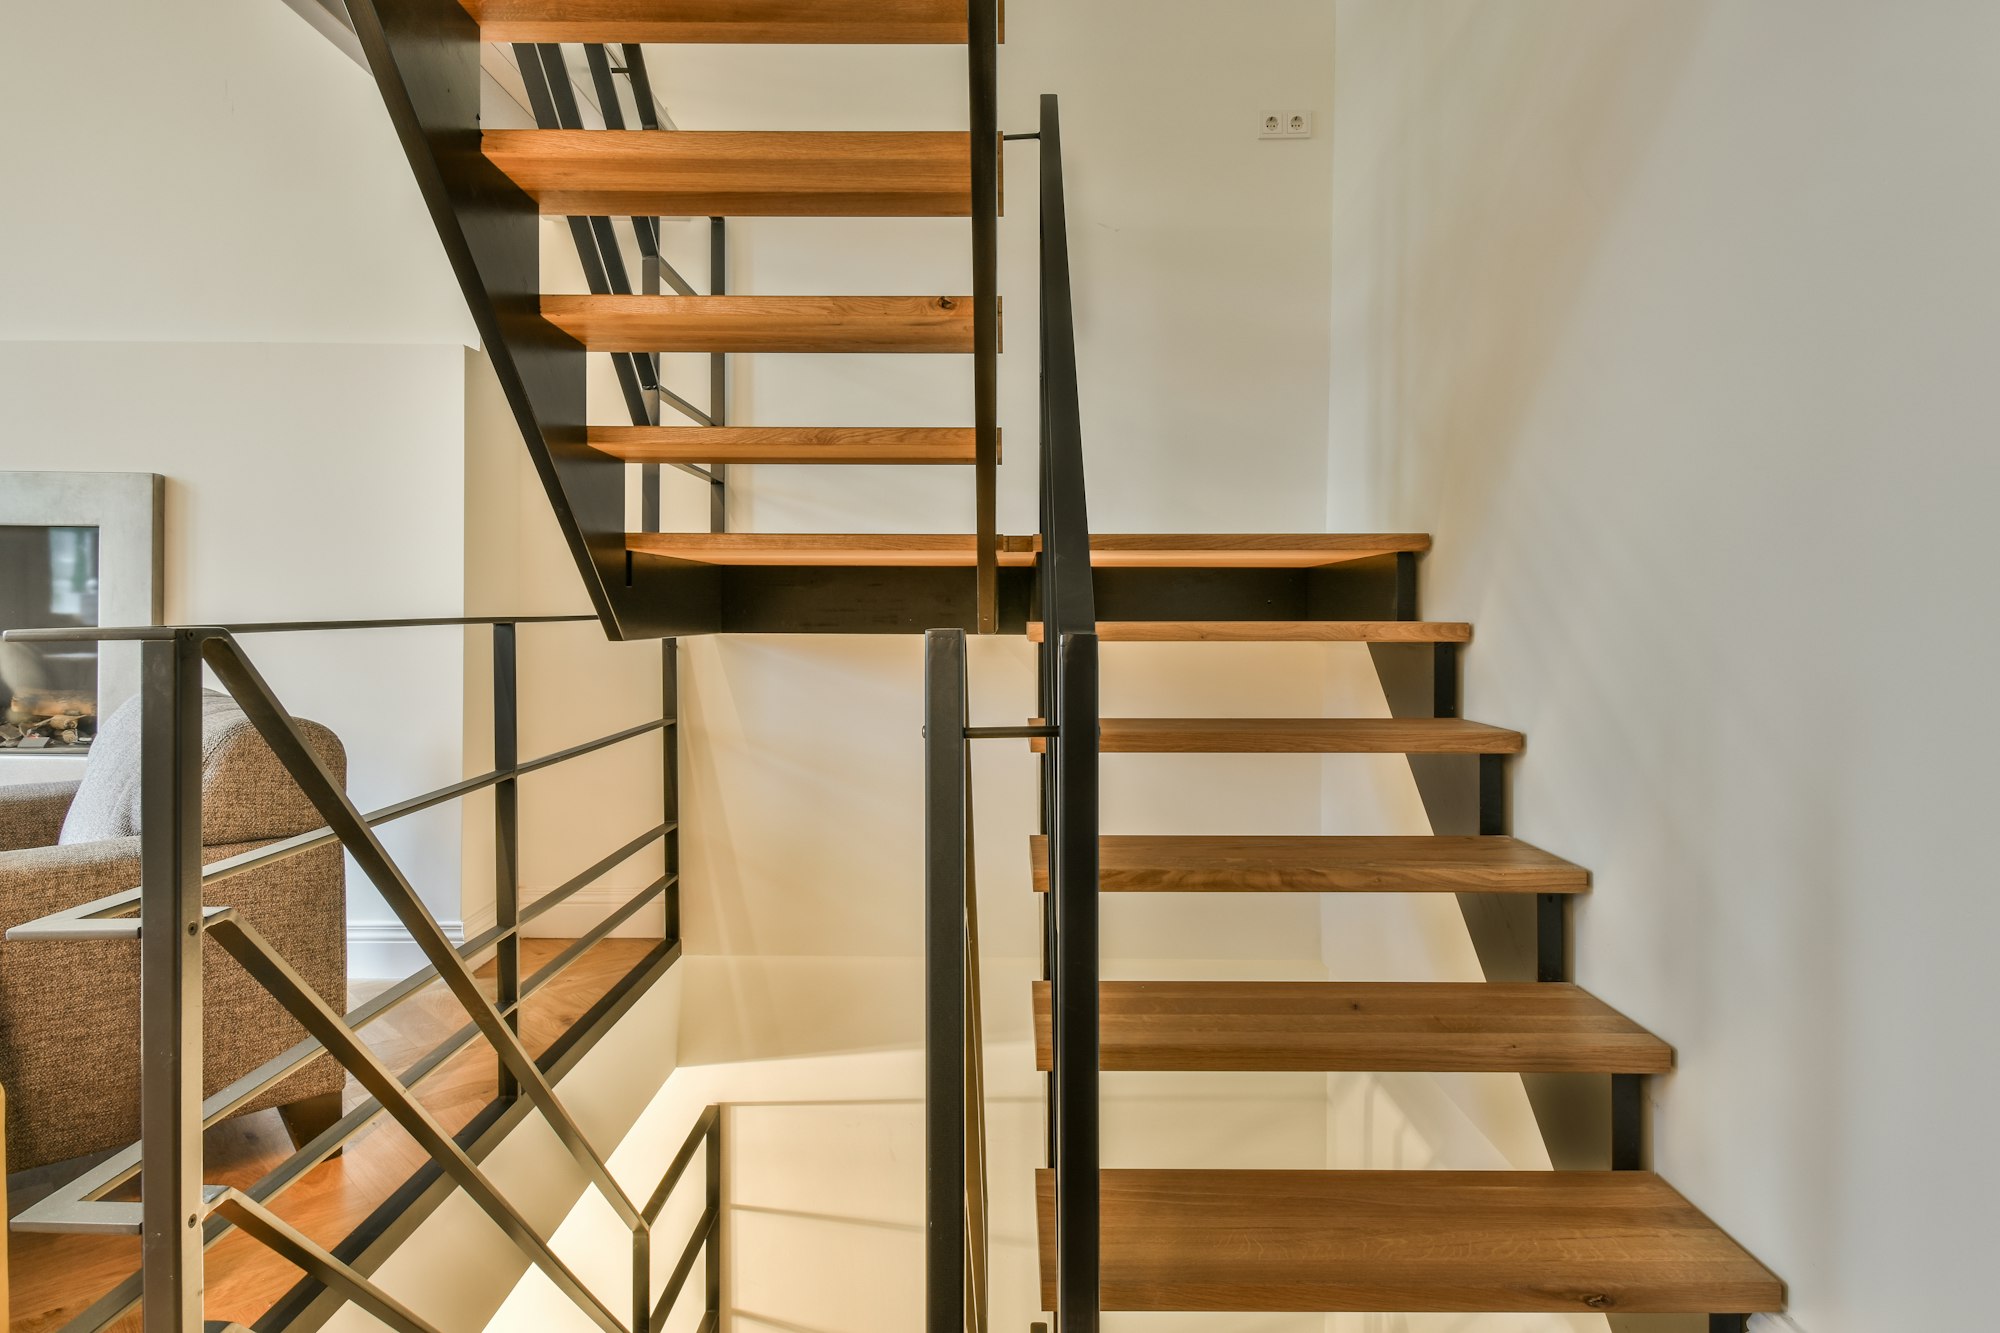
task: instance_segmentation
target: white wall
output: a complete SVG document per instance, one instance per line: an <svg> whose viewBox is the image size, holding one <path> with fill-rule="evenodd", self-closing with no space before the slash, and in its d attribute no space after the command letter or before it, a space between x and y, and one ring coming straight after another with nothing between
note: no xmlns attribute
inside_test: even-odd
<svg viewBox="0 0 2000 1333"><path fill-rule="evenodd" d="M6 19L13 49L32 53L0 90L0 163L18 206L0 212L0 468L147 471L166 475L166 615L170 622L453 615L463 608L463 344L470 324L371 80L288 9L259 0L206 0L169 7L139 3L21 8ZM350 750L350 790L366 809L459 777L461 636L452 630L248 640L246 647L291 708L333 726ZM384 831L434 913L456 926L458 910L458 811L444 806ZM356 966L365 974L406 962L407 951L374 952L394 934L389 912L358 873L349 874Z"/></svg>
<svg viewBox="0 0 2000 1333"><path fill-rule="evenodd" d="M456 614L462 565L460 349L453 347L76 341L0 343L0 400L8 405L0 468L160 472L166 476L166 617L169 623ZM457 780L462 764L458 695L462 666L458 631L427 630L245 638L242 646L292 711L331 726L349 749L351 795L366 809ZM449 806L385 827L384 837L436 914L458 919L457 815ZM392 917L359 873L351 873L349 914L364 950Z"/></svg>
<svg viewBox="0 0 2000 1333"><path fill-rule="evenodd" d="M1679 1047L1680 1071L1655 1083L1655 1164L1791 1284L1794 1326L1819 1333L1982 1327L1986 1305L1961 1276L1984 1262L1998 1177L1978 1148L1996 1089L1985 1028L1996 999L1987 952L2000 919L1977 838L1996 727L1983 704L2000 646L1985 620L1996 348L2000 348L2000 188L1989 166L2000 146L2000 10L1981 2L1512 0L1340 0L1334 155L1332 525L1432 529L1425 611L1478 622L1466 669L1469 715L1528 731L1513 804L1518 833L1593 868L1597 889L1577 913L1578 979Z"/></svg>
<svg viewBox="0 0 2000 1333"><path fill-rule="evenodd" d="M0 340L464 343L473 337L469 319L371 79L295 14L273 0L184 0L172 5L106 0L88 6L10 5L6 18L8 48L21 57L0 95L9 130L0 143L11 202L0 223Z"/></svg>

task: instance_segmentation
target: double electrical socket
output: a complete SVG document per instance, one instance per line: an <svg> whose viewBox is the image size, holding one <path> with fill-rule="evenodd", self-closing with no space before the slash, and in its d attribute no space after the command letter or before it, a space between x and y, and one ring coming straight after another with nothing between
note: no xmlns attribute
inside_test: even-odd
<svg viewBox="0 0 2000 1333"><path fill-rule="evenodd" d="M1263 139L1311 138L1313 133L1313 112L1304 110L1270 111L1260 113L1258 138Z"/></svg>

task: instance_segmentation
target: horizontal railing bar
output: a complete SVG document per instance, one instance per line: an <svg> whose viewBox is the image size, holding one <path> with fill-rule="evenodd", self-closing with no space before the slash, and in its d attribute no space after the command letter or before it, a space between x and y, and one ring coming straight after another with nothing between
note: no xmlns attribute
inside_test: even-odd
<svg viewBox="0 0 2000 1333"><path fill-rule="evenodd" d="M244 623L232 624L166 626L68 627L6 630L0 639L24 642L144 641L170 639L180 632L236 635L363 630L595 622L598 617L587 615L542 615L536 616L416 618Z"/></svg>
<svg viewBox="0 0 2000 1333"><path fill-rule="evenodd" d="M1041 136L1039 132L1026 132L1024 133L1003 134L1003 140L1008 141L1040 140Z"/></svg>
<svg viewBox="0 0 2000 1333"><path fill-rule="evenodd" d="M720 1117L720 1105L715 1105L708 1108L698 1120L642 1211L643 1218L649 1225L657 1220L687 1168L710 1134L715 1129Z"/></svg>
<svg viewBox="0 0 2000 1333"><path fill-rule="evenodd" d="M662 876L580 936L531 977L524 990L537 986L566 969L643 907L666 891L678 879L673 873Z"/></svg>
<svg viewBox="0 0 2000 1333"><path fill-rule="evenodd" d="M1005 726L1001 727L965 727L962 734L967 740L988 739L1017 739L1056 738L1060 736L1060 729L1055 726Z"/></svg>
<svg viewBox="0 0 2000 1333"><path fill-rule="evenodd" d="M525 775L676 724L676 719L662 718L503 769L495 769L364 814L363 821L371 829ZM204 868L203 880L206 885L336 840L330 829L324 827L215 862Z"/></svg>
<svg viewBox="0 0 2000 1333"><path fill-rule="evenodd" d="M140 922L139 917L123 917L113 918L59 915L21 924L6 931L7 940L51 942L105 940L135 940L139 938ZM221 905L204 908L204 918L210 918L232 909ZM136 904L138 890L132 892Z"/></svg>
<svg viewBox="0 0 2000 1333"><path fill-rule="evenodd" d="M662 941L559 1037L536 1061L552 1079L564 1075L604 1028L628 1010L641 980L654 977L680 959L679 945L673 941ZM353 1119L366 1124L385 1109L371 1098L255 1185L249 1193L260 1202L268 1202L332 1152L321 1144ZM140 1276L135 1271L66 1327L64 1333L98 1333L133 1308L140 1296ZM524 1100L505 1106L493 1102L474 1122L475 1126L490 1120L491 1137L463 1141L475 1161L482 1160L501 1134L510 1129L533 1108ZM406 1087L412 1087L476 1034L476 1026L468 1024L445 1043L453 1050L440 1046L402 1076ZM233 1227L226 1219L212 1216L205 1228L204 1247L211 1247ZM309 1154L314 1154L293 1176L273 1184L275 1178ZM433 1180L443 1177L442 1169L434 1161L419 1169L413 1180L429 1171ZM132 1164L112 1187L136 1174L138 1146L131 1146ZM340 1135L341 1142L352 1136L352 1130Z"/></svg>
<svg viewBox="0 0 2000 1333"><path fill-rule="evenodd" d="M663 940L614 984L536 1060L552 1080L564 1077L609 1027L627 1013L640 995L682 956L679 942ZM414 1224L413 1212L434 1206L445 1177L435 1163L426 1163L340 1245L340 1253L359 1267L368 1255L379 1265L386 1257L385 1248ZM475 1160L483 1160L494 1144L534 1108L525 1100L490 1102L458 1136ZM327 1307L297 1289L276 1306L290 1311L280 1327L307 1305L323 1313ZM321 1321L307 1321L315 1328Z"/></svg>
<svg viewBox="0 0 2000 1333"><path fill-rule="evenodd" d="M495 770L379 809L361 817L370 829L498 784L676 724L677 720L662 718L501 770ZM66 940L136 938L137 920L118 919L115 914L137 909L141 891L136 887L9 928L4 938ZM329 828L324 827L205 865L202 878L205 887L268 864L339 840ZM620 860L638 846L671 831L672 825L661 825L613 857ZM547 898L566 897L575 889L566 885ZM84 928L85 922L104 922L104 929Z"/></svg>
<svg viewBox="0 0 2000 1333"><path fill-rule="evenodd" d="M410 1096L407 1089L261 934L233 913L216 922L210 935L297 1019L322 1040L354 1078L389 1107L397 1122L515 1244L581 1311L608 1333L626 1333L615 1317L485 1174L429 1110Z"/></svg>
<svg viewBox="0 0 2000 1333"><path fill-rule="evenodd" d="M269 1088L302 1070L326 1052L318 1040L310 1037L205 1099L203 1128L213 1127ZM470 959L528 923L670 829L671 824L663 824L641 835L537 902L515 927L495 927L459 945L460 956ZM130 1180L139 1170L139 1148L135 1143L79 1177L60 1192L83 1201L98 1198ZM356 1033L439 979L435 967L425 967L342 1017ZM478 1029L469 1023L445 1039L408 1068L404 1076L405 1087L412 1087L465 1045ZM366 1124L373 1114L361 1114L371 1103L362 1103L327 1132L355 1122L312 1160L304 1162L296 1174L303 1174ZM525 982L520 999L526 1000L574 962L580 954L544 967ZM657 883L642 890L621 909L628 915L664 887ZM276 1176L319 1145L315 1139L270 1173ZM502 1007L502 1013L512 1012L519 1004Z"/></svg>
<svg viewBox="0 0 2000 1333"><path fill-rule="evenodd" d="M541 896L521 911L520 924L525 926L561 903L651 842L661 839L678 827L677 821L667 821L632 840L563 884ZM669 879L678 878L670 874Z"/></svg>
<svg viewBox="0 0 2000 1333"><path fill-rule="evenodd" d="M684 1250L659 1300L654 1306L649 1324L649 1333L656 1333L663 1328L672 1309L692 1273L694 1263L705 1245L712 1242L719 1220L719 1211L711 1207L704 1210L701 1221Z"/></svg>

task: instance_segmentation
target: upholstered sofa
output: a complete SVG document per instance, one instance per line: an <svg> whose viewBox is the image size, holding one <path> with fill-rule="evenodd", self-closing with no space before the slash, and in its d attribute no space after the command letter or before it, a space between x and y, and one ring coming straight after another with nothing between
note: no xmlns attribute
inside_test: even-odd
<svg viewBox="0 0 2000 1333"><path fill-rule="evenodd" d="M15 1171L128 1144L139 1137L138 947L131 941L43 942L0 942L0 1085L5 1085L6 1170ZM129 704L104 720L81 782L0 787L0 930L139 885L139 716ZM204 697L202 780L202 856L207 863L319 827L323 823L244 714L226 695ZM210 904L236 906L338 1010L346 1008L344 859L331 844L231 877L208 891ZM300 1025L222 949L204 950L204 1092L212 1093L303 1039ZM337 1118L345 1071L324 1057L241 1108L243 1113L278 1106L295 1140L311 1136ZM325 726L301 723L310 743L339 780L345 781L345 750Z"/></svg>

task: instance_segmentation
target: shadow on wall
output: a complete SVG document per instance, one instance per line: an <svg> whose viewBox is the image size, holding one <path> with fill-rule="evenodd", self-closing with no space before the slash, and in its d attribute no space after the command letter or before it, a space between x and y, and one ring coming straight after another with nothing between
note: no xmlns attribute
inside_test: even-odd
<svg viewBox="0 0 2000 1333"><path fill-rule="evenodd" d="M1367 263L1336 261L1336 273L1373 272L1376 285L1357 310L1336 293L1336 324L1354 321L1360 335L1339 341L1378 348L1372 385L1358 387L1374 419L1364 423L1376 511L1396 515L1433 494L1447 507L1459 494L1494 496L1547 361L1589 273L1593 256L1665 111L1714 0L1661 4L1593 5L1537 0L1495 6L1474 0L1433 0L1421 6L1344 5L1339 42L1372 52L1423 52L1372 84L1370 113L1384 126L1375 161L1336 156L1336 194L1371 200L1376 215L1365 228L1343 230L1336 215L1335 253L1351 261L1362 248ZM1451 443L1462 436L1478 445L1463 454L1480 462L1443 479L1416 474L1426 458L1460 456ZM1453 548L1477 551L1481 534L1474 528L1452 533ZM1412 437L1447 444L1425 452L1404 447Z"/></svg>

